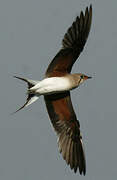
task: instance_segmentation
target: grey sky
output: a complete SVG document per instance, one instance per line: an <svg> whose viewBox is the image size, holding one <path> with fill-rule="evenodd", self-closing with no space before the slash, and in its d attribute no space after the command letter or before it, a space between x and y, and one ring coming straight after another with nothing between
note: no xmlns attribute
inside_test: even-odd
<svg viewBox="0 0 117 180"><path fill-rule="evenodd" d="M117 49L117 0L82 0L47 0L0 0L0 79L1 85L0 102L0 112L1 116L0 121L0 180L33 180L31 179L48 180L52 179L61 180L74 180L78 179L97 180L101 179L105 180L116 179L117 175L117 99ZM52 58L56 55L61 46L61 41L67 29L72 23L76 16L79 15L80 11L85 9L91 2L93 6L93 21L90 34L87 43L83 52L73 68L72 72L82 72L93 76L93 79L88 81L78 89L72 91L72 95L73 103L77 116L80 121L86 155L87 165L87 172L85 177L73 173L64 161L58 151L57 142L57 138L51 126L42 96L36 103L29 107L12 116L9 114L23 104L25 99L26 87L24 83L12 78L13 74L34 79L42 79L45 71Z"/></svg>

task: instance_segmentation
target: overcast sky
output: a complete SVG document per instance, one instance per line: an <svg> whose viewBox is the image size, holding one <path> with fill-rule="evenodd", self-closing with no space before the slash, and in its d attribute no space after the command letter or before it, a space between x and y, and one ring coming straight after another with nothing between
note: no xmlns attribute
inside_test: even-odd
<svg viewBox="0 0 117 180"><path fill-rule="evenodd" d="M0 0L0 87L1 91L0 96L0 180L48 180L74 180L78 179L87 180L97 180L101 179L105 180L116 179L117 175L117 0L59 0ZM61 41L67 29L72 23L77 15L79 15L81 10L85 10L86 6L90 5L91 2L93 6L93 20L89 37L83 52L73 68L71 73L81 72L94 77L87 81L77 89L72 91L72 97L74 108L81 125L81 129L85 148L87 167L87 172L85 177L73 173L62 158L58 151L57 142L57 138L51 126L49 118L45 108L45 104L42 97L35 103L14 115L9 115L24 103L26 94L26 85L22 82L15 79L11 76L16 75L33 79L42 79L45 71L49 63L59 50L61 46Z"/></svg>

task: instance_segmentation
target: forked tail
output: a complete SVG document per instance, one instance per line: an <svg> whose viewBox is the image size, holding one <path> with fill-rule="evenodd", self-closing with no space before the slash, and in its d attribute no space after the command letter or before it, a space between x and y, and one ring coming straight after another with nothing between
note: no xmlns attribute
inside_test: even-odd
<svg viewBox="0 0 117 180"><path fill-rule="evenodd" d="M25 107L29 106L31 104L36 101L39 97L39 96L34 95L36 94L32 94L28 93L28 91L27 92L27 96L28 94L26 101L23 106L22 106L17 110L13 113L15 113L19 111ZM13 76L13 77L21 80L26 82L28 85L28 90L34 86L40 81L37 81L23 78L17 76Z"/></svg>

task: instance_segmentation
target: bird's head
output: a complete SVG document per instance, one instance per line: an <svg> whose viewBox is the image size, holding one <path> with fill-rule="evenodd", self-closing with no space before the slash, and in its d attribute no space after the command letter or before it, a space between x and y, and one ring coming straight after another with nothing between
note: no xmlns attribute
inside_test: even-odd
<svg viewBox="0 0 117 180"><path fill-rule="evenodd" d="M89 79L93 78L92 77L82 74L80 74L80 83L82 83L86 80Z"/></svg>
<svg viewBox="0 0 117 180"><path fill-rule="evenodd" d="M77 87L78 86L88 79L91 79L92 77L86 75L81 73L76 73L78 74L74 74L74 78L77 83Z"/></svg>

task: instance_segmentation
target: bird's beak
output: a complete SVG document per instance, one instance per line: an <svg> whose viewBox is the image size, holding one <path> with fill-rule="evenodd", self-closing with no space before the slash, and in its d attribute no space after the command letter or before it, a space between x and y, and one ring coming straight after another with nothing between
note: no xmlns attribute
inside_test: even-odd
<svg viewBox="0 0 117 180"><path fill-rule="evenodd" d="M93 77L88 77L88 79L91 79Z"/></svg>
<svg viewBox="0 0 117 180"><path fill-rule="evenodd" d="M85 80L93 78L91 77L85 76L84 78Z"/></svg>

